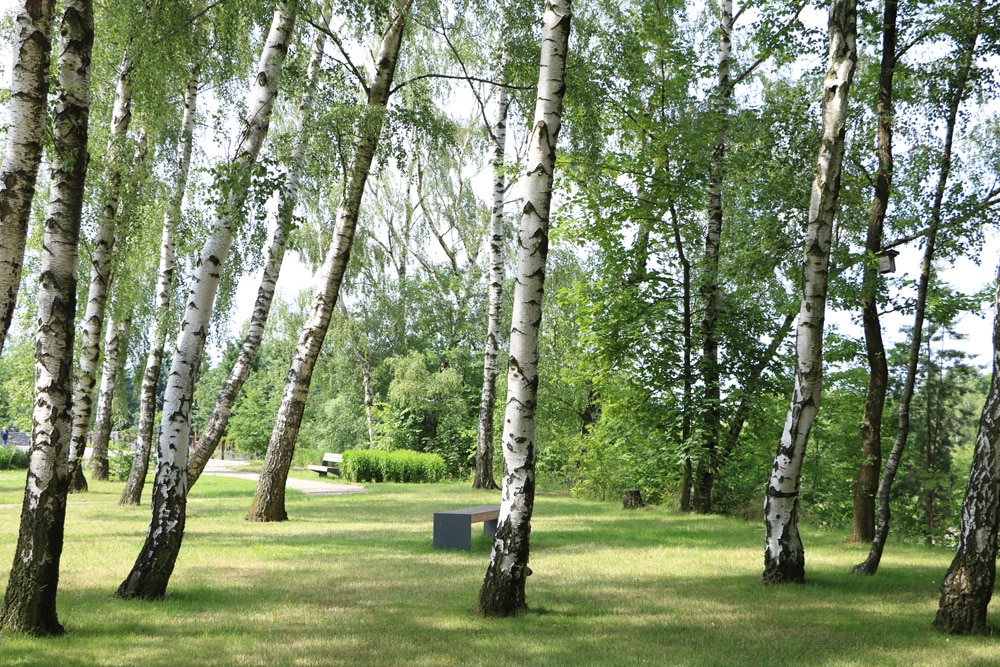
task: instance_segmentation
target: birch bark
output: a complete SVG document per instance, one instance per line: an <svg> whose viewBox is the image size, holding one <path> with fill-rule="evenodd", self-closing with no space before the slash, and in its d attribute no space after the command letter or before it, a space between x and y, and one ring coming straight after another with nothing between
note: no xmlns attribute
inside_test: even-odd
<svg viewBox="0 0 1000 667"><path fill-rule="evenodd" d="M538 380L538 332L541 323L550 211L558 134L560 130L566 81L566 63L572 16L572 0L547 0L543 13L539 78L534 125L525 164L524 202L518 235L516 277L513 306L508 369L508 387L503 436L504 472L500 513L491 556L479 597L479 610L485 617L504 617L514 615L526 609L525 584L528 574L529 544L535 485L535 420Z"/></svg>
<svg viewBox="0 0 1000 667"><path fill-rule="evenodd" d="M504 170L506 135L509 100L506 89L501 87L498 93L497 115L493 130L494 148L493 171L494 175L493 202L490 230L490 265L489 304L487 322L487 331L484 349L484 373L478 424L476 467L473 488L498 489L493 473L494 437L494 414L496 398L496 381L498 374L498 363L500 328L502 323L502 297L504 273L503 228L506 181Z"/></svg>
<svg viewBox="0 0 1000 667"><path fill-rule="evenodd" d="M914 394L922 341L922 332L938 231L942 225L944 212L943 205L951 168L954 135L960 107L966 96L970 76L974 65L976 44L980 35L983 0L978 0L971 14L973 29L969 34L952 88L947 99L946 131L940 168L933 201L918 285L913 327L904 385L899 401L897 434L880 479L877 495L877 518L874 536L867 559L853 568L854 573L874 575L878 569L890 528L891 511L889 501L890 491L904 451L909 432L911 403Z"/></svg>
<svg viewBox="0 0 1000 667"><path fill-rule="evenodd" d="M160 246L160 254L156 292L156 317L150 336L150 345L141 385L136 448L129 476L119 501L119 505L139 505L146 476L153 437L156 395L164 353L167 325L167 316L171 300L174 269L175 230L180 217L190 166L197 106L200 63L196 63L192 68L185 95L184 109L178 146L179 162L163 221Z"/></svg>
<svg viewBox="0 0 1000 667"><path fill-rule="evenodd" d="M16 305L22 271L27 232L43 145L47 116L46 110L48 94L54 0L23 0L19 5L15 28L15 52L8 108L9 134L0 171L0 352L3 348Z"/></svg>
<svg viewBox="0 0 1000 667"><path fill-rule="evenodd" d="M802 465L809 434L820 405L822 381L822 346L832 228L840 186L840 178L846 131L849 92L854 74L857 57L857 0L831 0L829 15L829 37L828 70L824 81L822 110L823 124L818 160L813 176L808 222L804 247L802 294L797 330L794 387L789 409L766 491L765 514L766 536L763 581L768 584L804 582L804 552L797 527L799 489Z"/></svg>
<svg viewBox="0 0 1000 667"><path fill-rule="evenodd" d="M182 543L186 514L188 442L190 431L189 417L195 378L202 354L221 274L233 241L235 212L247 194L232 182L224 186L228 204L222 209L197 263L174 352L164 396L162 426L158 444L158 460L152 500L152 517L146 540L132 569L117 590L117 597L153 599L164 595ZM262 53L257 73L250 87L246 114L235 150L230 162L235 171L249 168L256 160L268 129L271 113L277 93L279 77L291 38L298 7L298 0L285 0L278 3Z"/></svg>
<svg viewBox="0 0 1000 667"><path fill-rule="evenodd" d="M700 513L709 513L712 509L712 491L717 467L721 422L721 399L717 324L722 302L722 289L719 283L719 259L724 216L722 196L723 174L729 106L732 95L730 80L731 37L733 26L733 11L732 0L720 0L720 31L715 98L716 141L711 160L708 187L708 204L704 262L704 276L700 292L705 306L702 321L702 356L700 364L704 395L702 415L703 446L696 473L693 500L694 509Z"/></svg>
<svg viewBox="0 0 1000 667"><path fill-rule="evenodd" d="M248 521L263 522L288 520L284 500L285 485L302 417L314 367L326 335L349 258L366 181L376 152L401 46L402 36L412 0L393 0L389 24L382 38L376 61L375 75L368 92L368 112L372 115L363 124L337 218L333 239L320 272L320 287L314 296L310 315L300 333L254 497L247 517Z"/></svg>
<svg viewBox="0 0 1000 667"><path fill-rule="evenodd" d="M122 354L128 346L121 346L123 339L127 341L131 320L127 319L119 323L109 319L106 329L104 343L104 357L100 384L98 394L98 402L94 422L91 463L92 479L100 481L107 480L109 472L108 453L112 422L113 399L117 384L118 372L122 364Z"/></svg>
<svg viewBox="0 0 1000 667"><path fill-rule="evenodd" d="M325 45L324 29L329 25L329 8L325 7L321 20L321 29L317 30L307 70L307 83L300 103L297 133L292 154L292 163L287 174L278 209L277 223L255 302L250 324L234 365L219 391L211 417L191 455L187 470L189 490L195 484L218 445L226 429L233 405L249 374L260 347L290 234L294 228L294 209L298 202L300 176L305 167L305 152L309 119L312 112L313 101Z"/></svg>
<svg viewBox="0 0 1000 667"><path fill-rule="evenodd" d="M53 114L53 150L50 197L40 260L35 365L35 390L31 450L17 546L0 613L0 628L37 635L63 634L64 630L57 617L56 602L69 476L67 451L72 420L72 378L76 291L76 265L85 180L88 163L87 149L91 55L94 35L91 0L64 0L58 67L59 92Z"/></svg>
<svg viewBox="0 0 1000 667"><path fill-rule="evenodd" d="M987 610L995 585L998 527L1000 523L1000 411L1000 268L998 270L993 339L994 350L992 382L980 420L968 485L961 509L961 523L958 549L940 588L941 594L934 625L939 631L949 634L984 634L988 632Z"/></svg>
<svg viewBox="0 0 1000 667"><path fill-rule="evenodd" d="M105 311L112 280L112 253L115 241L117 216L120 202L122 174L131 167L125 164L127 154L124 145L131 118L132 89L131 82L133 63L127 47L118 69L107 153L109 161L107 195L101 211L91 261L91 276L85 312L80 327L80 354L75 376L71 446L69 452L72 491L82 491L87 489L81 466L87 442L87 435L91 417L100 355Z"/></svg>

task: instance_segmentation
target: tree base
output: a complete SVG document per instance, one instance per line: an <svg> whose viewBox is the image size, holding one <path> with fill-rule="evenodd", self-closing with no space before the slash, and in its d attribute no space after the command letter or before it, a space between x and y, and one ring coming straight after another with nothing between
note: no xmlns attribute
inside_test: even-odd
<svg viewBox="0 0 1000 667"><path fill-rule="evenodd" d="M69 485L69 493L73 494L76 493L85 493L89 491L88 483L82 469L82 466L78 466L73 475Z"/></svg>
<svg viewBox="0 0 1000 667"><path fill-rule="evenodd" d="M625 491L623 495L623 510L636 509L644 508L646 506L641 496L641 491L638 489L631 489Z"/></svg>

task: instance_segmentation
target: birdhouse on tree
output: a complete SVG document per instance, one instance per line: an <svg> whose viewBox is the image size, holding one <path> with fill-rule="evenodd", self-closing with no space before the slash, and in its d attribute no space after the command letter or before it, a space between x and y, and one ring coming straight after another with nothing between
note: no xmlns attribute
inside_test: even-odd
<svg viewBox="0 0 1000 667"><path fill-rule="evenodd" d="M878 261L878 265L879 273L885 274L888 273L892 273L896 271L895 258L899 253L891 248L887 250L883 250L876 254Z"/></svg>

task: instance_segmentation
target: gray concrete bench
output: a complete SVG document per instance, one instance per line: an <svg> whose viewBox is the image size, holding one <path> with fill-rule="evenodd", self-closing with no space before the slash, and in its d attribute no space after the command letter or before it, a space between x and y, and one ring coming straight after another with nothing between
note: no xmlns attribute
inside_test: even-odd
<svg viewBox="0 0 1000 667"><path fill-rule="evenodd" d="M434 524L433 545L435 549L469 550L471 546L471 524L478 522L483 522L483 534L493 537L496 533L500 507L496 505L484 505L475 507L439 512L434 513Z"/></svg>
<svg viewBox="0 0 1000 667"><path fill-rule="evenodd" d="M322 460L321 465L310 465L306 467L310 470L316 472L322 477L330 473L338 476L341 474L340 467L342 460L342 455L334 453L325 453Z"/></svg>

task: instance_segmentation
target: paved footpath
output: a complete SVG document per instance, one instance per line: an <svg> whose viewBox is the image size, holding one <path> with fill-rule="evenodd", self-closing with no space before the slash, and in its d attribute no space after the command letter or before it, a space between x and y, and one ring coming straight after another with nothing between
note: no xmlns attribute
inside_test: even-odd
<svg viewBox="0 0 1000 667"><path fill-rule="evenodd" d="M358 493L364 493L368 491L363 487L355 485L337 483L326 481L323 477L312 480L289 477L286 482L286 488L298 490L307 495L314 496L334 495ZM239 468L247 464L239 461L211 459L202 474L223 476L250 480L256 482L259 474L244 471Z"/></svg>

